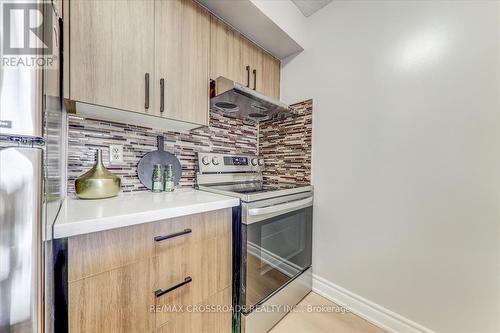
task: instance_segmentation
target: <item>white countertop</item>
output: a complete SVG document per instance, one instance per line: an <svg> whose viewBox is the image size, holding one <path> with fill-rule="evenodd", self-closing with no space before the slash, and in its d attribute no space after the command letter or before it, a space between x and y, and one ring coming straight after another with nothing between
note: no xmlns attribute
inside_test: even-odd
<svg viewBox="0 0 500 333"><path fill-rule="evenodd" d="M239 205L239 199L222 195L190 189L179 189L172 192L153 193L149 192L136 192L121 194L114 198L95 200L83 200L75 198L67 198L63 204L53 229L53 238L64 238L94 232L151 222L176 217L232 207Z"/></svg>

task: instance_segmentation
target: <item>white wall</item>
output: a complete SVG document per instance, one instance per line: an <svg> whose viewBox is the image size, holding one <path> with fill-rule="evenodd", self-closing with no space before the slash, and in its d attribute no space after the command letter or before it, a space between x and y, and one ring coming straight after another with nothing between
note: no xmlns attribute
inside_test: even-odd
<svg viewBox="0 0 500 333"><path fill-rule="evenodd" d="M313 97L313 181L315 189L314 273L334 283L433 330L453 332L464 331L500 331L500 231L499 227L500 147L499 123L500 97L500 3L496 1L347 1L337 0L307 19L309 48L282 66L282 99L290 103Z"/></svg>

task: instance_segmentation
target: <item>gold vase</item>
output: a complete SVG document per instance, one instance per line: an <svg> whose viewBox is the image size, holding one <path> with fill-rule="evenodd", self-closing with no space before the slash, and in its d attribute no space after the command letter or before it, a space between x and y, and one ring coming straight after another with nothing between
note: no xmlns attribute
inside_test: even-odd
<svg viewBox="0 0 500 333"><path fill-rule="evenodd" d="M121 179L106 169L102 161L102 150L97 148L95 157L96 161L95 165L88 171L75 180L75 188L77 196L81 199L102 199L116 196L119 193L121 184Z"/></svg>

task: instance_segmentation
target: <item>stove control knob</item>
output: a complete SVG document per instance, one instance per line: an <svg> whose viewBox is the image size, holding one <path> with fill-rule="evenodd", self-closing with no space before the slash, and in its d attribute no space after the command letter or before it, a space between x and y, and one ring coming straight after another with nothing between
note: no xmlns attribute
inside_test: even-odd
<svg viewBox="0 0 500 333"><path fill-rule="evenodd" d="M219 161L217 157L213 157L212 159L212 163L215 165L218 165L219 163Z"/></svg>
<svg viewBox="0 0 500 333"><path fill-rule="evenodd" d="M264 158L263 160L262 158L258 160L258 162L259 166L263 166L264 164Z"/></svg>
<svg viewBox="0 0 500 333"><path fill-rule="evenodd" d="M259 163L258 162L257 158L252 158L251 160L251 164L254 166L255 166Z"/></svg>
<svg viewBox="0 0 500 333"><path fill-rule="evenodd" d="M208 165L210 162L209 158L206 156L205 155L202 159L202 162L204 165Z"/></svg>

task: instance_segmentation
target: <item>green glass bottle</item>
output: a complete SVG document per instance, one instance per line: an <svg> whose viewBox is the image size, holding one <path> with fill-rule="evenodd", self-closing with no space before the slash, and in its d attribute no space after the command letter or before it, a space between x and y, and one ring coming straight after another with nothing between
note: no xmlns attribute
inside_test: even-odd
<svg viewBox="0 0 500 333"><path fill-rule="evenodd" d="M161 192L163 189L163 177L162 173L161 166L160 164L155 164L153 168L152 181L152 192Z"/></svg>
<svg viewBox="0 0 500 333"><path fill-rule="evenodd" d="M164 191L169 192L173 191L174 189L174 181L172 164L168 164L165 169L164 174Z"/></svg>

